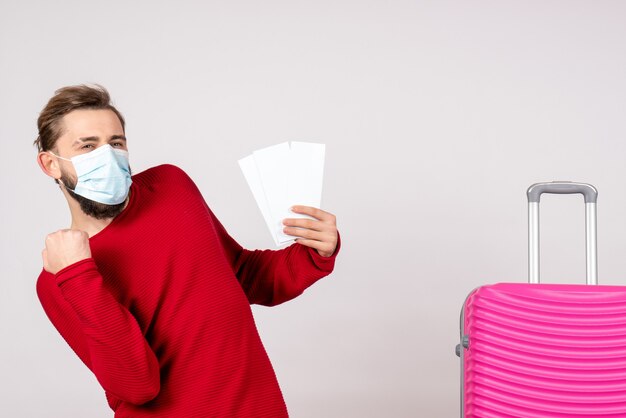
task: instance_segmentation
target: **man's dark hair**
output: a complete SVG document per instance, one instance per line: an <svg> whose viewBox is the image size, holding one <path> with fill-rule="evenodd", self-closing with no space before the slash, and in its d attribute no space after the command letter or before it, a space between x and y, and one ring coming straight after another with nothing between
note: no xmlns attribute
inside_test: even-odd
<svg viewBox="0 0 626 418"><path fill-rule="evenodd" d="M61 124L61 120L63 116L75 110L82 109L91 109L95 110L104 109L108 109L114 112L120 120L123 130L125 130L125 121L122 115L111 103L110 96L107 90L103 87L97 84L95 85L83 85L69 86L58 89L41 112L37 121L38 129L38 136L34 143L40 152L50 150L54 148L57 140L62 135Z"/></svg>

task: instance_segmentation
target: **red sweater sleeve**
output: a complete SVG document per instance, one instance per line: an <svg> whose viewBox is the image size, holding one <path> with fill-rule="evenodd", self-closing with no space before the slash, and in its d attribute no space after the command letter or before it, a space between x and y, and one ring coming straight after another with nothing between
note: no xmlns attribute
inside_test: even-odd
<svg viewBox="0 0 626 418"><path fill-rule="evenodd" d="M211 213L215 227L224 249L226 256L245 292L250 303L270 306L274 306L290 300L303 293L306 288L333 271L336 257L340 249L341 243L339 236L337 247L331 257L322 257L315 249L296 243L286 248L279 250L246 250L232 238L212 212Z"/></svg>
<svg viewBox="0 0 626 418"><path fill-rule="evenodd" d="M154 398L160 390L160 375L159 364L155 354L145 339L136 320L128 310L118 303L103 285L101 276L93 259L89 258L71 265L53 275L44 271L38 281L37 288L38 296L46 313L51 321L64 338L81 359L92 371L104 389L120 399L133 404L142 404ZM59 291L52 286L58 286Z"/></svg>

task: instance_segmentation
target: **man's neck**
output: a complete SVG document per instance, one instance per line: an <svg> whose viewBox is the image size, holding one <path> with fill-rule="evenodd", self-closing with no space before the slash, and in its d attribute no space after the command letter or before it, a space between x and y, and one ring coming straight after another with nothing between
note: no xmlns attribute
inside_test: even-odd
<svg viewBox="0 0 626 418"><path fill-rule="evenodd" d="M67 200L72 219L70 229L79 230L86 232L90 238L101 231L112 222L114 218L97 219L84 213L81 209L79 203L75 200L64 190L64 194ZM124 208L128 205L128 199L127 197Z"/></svg>
<svg viewBox="0 0 626 418"><path fill-rule="evenodd" d="M114 218L100 219L96 219L87 215L86 216L83 212L82 216L76 216L72 215L72 221L70 229L79 230L86 232L90 238L98 233L111 223Z"/></svg>

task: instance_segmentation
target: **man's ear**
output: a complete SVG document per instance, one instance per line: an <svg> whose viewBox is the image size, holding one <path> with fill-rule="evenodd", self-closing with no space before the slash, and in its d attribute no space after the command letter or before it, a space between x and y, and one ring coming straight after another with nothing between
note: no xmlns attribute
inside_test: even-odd
<svg viewBox="0 0 626 418"><path fill-rule="evenodd" d="M50 177L56 180L61 177L61 171L58 159L54 157L48 152L40 152L37 156L37 162L43 172Z"/></svg>

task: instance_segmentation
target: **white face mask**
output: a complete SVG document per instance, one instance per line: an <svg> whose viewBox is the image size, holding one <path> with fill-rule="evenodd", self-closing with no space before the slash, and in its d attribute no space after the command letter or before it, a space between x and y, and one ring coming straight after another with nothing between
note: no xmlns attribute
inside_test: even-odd
<svg viewBox="0 0 626 418"><path fill-rule="evenodd" d="M67 161L71 161L75 169L77 177L77 183L74 189L68 189L79 195L91 200L108 205L114 205L124 202L127 196L132 182L130 173L127 150L115 149L108 144L97 148L93 151L75 156L70 159L61 157L49 151L48 152L56 157Z"/></svg>

